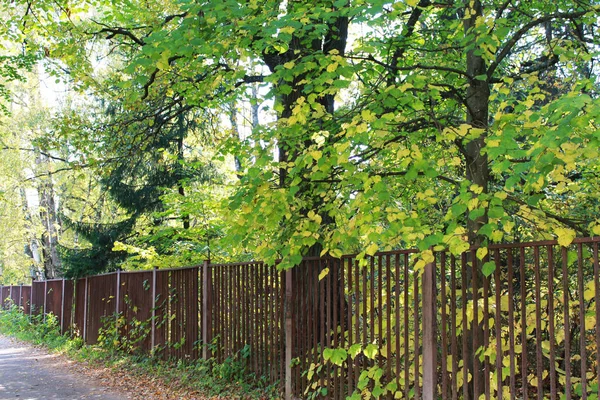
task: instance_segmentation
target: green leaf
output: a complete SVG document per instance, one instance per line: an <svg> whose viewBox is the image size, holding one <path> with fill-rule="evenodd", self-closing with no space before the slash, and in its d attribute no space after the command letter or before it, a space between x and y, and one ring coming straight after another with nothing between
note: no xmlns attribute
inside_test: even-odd
<svg viewBox="0 0 600 400"><path fill-rule="evenodd" d="M361 344L355 344L351 345L348 351L348 352L352 358L354 358L360 353L362 346L361 348Z"/></svg>
<svg viewBox="0 0 600 400"><path fill-rule="evenodd" d="M369 382L368 371L363 370L360 375L359 378L359 380L357 384L357 388L360 390L362 390L366 388Z"/></svg>
<svg viewBox="0 0 600 400"><path fill-rule="evenodd" d="M348 353L343 349L335 349L331 354L329 361L336 365L341 366L348 356Z"/></svg>
<svg viewBox="0 0 600 400"><path fill-rule="evenodd" d="M379 385L375 385L372 391L372 395L376 398L378 398L385 393L385 390Z"/></svg>
<svg viewBox="0 0 600 400"><path fill-rule="evenodd" d="M368 344L370 345L367 345L363 351L363 352L367 358L371 359L375 359L377 355L378 351L378 347L377 346L373 344Z"/></svg>
<svg viewBox="0 0 600 400"><path fill-rule="evenodd" d="M397 383L393 381L391 382L389 382L386 386L386 390L392 393L394 393L397 391L398 387Z"/></svg>
<svg viewBox="0 0 600 400"><path fill-rule="evenodd" d="M482 267L482 273L483 273L485 277L489 277L492 273L493 274L496 268L496 263L491 261L484 263Z"/></svg>
<svg viewBox="0 0 600 400"><path fill-rule="evenodd" d="M500 218L504 216L504 209L501 207L491 207L488 211L488 216L491 218Z"/></svg>

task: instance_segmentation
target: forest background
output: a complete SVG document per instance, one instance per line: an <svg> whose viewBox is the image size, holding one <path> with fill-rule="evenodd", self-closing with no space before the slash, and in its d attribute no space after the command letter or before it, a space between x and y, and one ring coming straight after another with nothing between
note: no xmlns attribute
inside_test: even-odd
<svg viewBox="0 0 600 400"><path fill-rule="evenodd" d="M474 245L482 246L477 255L483 260L488 243L553 238L566 245L576 236L600 235L600 186L598 68L598 14L600 7L595 1L457 1L262 1L14 0L0 4L0 94L3 100L0 121L0 267L2 284L25 282L30 277L72 277L115 270L190 265L208 259L220 262L260 259L289 269L307 255L374 254L377 250L447 248L457 254ZM490 275L495 265L486 262L483 273Z"/></svg>

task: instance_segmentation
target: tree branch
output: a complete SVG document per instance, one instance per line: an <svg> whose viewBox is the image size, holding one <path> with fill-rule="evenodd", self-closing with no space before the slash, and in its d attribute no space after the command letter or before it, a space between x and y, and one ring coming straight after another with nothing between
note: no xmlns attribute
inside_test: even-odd
<svg viewBox="0 0 600 400"><path fill-rule="evenodd" d="M531 21L523 26L509 39L495 59L490 65L487 71L488 79L492 76L500 64L510 53L518 41L528 32L535 27L546 22L556 19L572 19L581 17L588 13L588 11L579 11L581 12L565 13L558 13L547 15Z"/></svg>
<svg viewBox="0 0 600 400"><path fill-rule="evenodd" d="M402 67L395 66L387 64L381 61L376 59L371 55L365 57L348 55L346 58L359 60L370 61L382 66L387 69L395 71L409 71L418 69L427 70L433 70L452 73L465 77L470 80L473 78L464 71L454 68L450 67L430 65L418 64L414 64L410 66Z"/></svg>
<svg viewBox="0 0 600 400"><path fill-rule="evenodd" d="M416 7L414 7L408 20L403 30L402 37L405 38L409 38L414 32L416 24L421 16L423 11L422 9L430 4L430 0L420 0ZM390 61L392 66L397 66L398 60L402 58L407 47L399 46L401 47L397 47L393 54L391 61Z"/></svg>
<svg viewBox="0 0 600 400"><path fill-rule="evenodd" d="M526 206L538 211L542 212L545 216L553 219L574 230L579 232L585 236L590 236L590 232L575 221L575 220L563 217L548 211L544 210L539 207L532 206L525 201L516 197L512 195L508 194L507 198L512 201L518 204Z"/></svg>
<svg viewBox="0 0 600 400"><path fill-rule="evenodd" d="M95 35L104 33L108 33L107 39L112 39L117 36L121 35L129 38L135 43L141 46L145 45L144 41L133 34L133 32L129 29L124 28L120 27L111 27L107 25L97 21L91 20L95 23L101 26L104 26L104 28L97 32L92 32L91 34Z"/></svg>

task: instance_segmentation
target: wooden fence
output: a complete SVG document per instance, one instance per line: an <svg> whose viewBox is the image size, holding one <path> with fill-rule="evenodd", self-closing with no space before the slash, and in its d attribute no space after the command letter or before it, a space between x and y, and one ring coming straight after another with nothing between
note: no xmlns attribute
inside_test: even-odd
<svg viewBox="0 0 600 400"><path fill-rule="evenodd" d="M473 249L457 257L441 251L424 255L413 250L387 252L365 257L345 256L340 259L308 258L292 270L279 271L262 263L205 264L194 268L115 273L68 281L34 282L31 295L32 313L44 311L58 315L64 329L77 329L87 343L96 343L101 324L118 313L120 332L140 350L160 354L167 358L188 359L215 357L220 363L231 357L246 364L248 372L268 383L279 382L286 397L306 397L317 392L321 398L341 399L354 393L367 392L387 398L460 399L542 398L597 399L600 362L600 271L598 249L600 238L577 239L568 247L559 246L555 241L493 245L484 250ZM26 287L1 288L2 298L18 298L13 293Z"/></svg>

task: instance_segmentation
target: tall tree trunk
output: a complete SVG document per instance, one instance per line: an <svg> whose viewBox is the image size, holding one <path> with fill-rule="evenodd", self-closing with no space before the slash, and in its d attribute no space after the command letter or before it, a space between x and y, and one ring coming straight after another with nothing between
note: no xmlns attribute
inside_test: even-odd
<svg viewBox="0 0 600 400"><path fill-rule="evenodd" d="M44 230L42 234L42 249L44 268L47 279L53 279L60 276L61 272L61 262L58 252L59 226L56 208L54 188L51 173L46 177L42 178L38 185L39 209L40 219ZM36 162L39 165L47 165L48 161L46 157L39 152Z"/></svg>
<svg viewBox="0 0 600 400"><path fill-rule="evenodd" d="M33 233L34 229L32 223L32 216L25 190L21 188L20 192L22 200L24 214L26 221L25 227L27 231L28 239L24 249L24 253L31 258L32 263L30 267L30 277L42 278L40 275L42 262L40 253L38 240Z"/></svg>
<svg viewBox="0 0 600 400"><path fill-rule="evenodd" d="M181 135L178 139L177 143L178 149L177 147L178 152L177 156L179 162L182 162L184 158L184 153L183 138L184 134L181 131ZM182 215L182 219L183 229L186 230L190 228L190 217L187 212ZM182 198L186 196L185 189L181 180L178 183L178 193ZM182 166L178 164L177 168L182 168ZM180 117L181 119L184 117Z"/></svg>
<svg viewBox="0 0 600 400"><path fill-rule="evenodd" d="M490 175L487 156L481 152L485 144L487 133L489 114L489 102L490 90L487 79L475 79L487 73L484 59L476 53L477 47L473 45L466 55L466 71L471 80L467 89L466 103L467 109L466 122L475 129L484 129L483 134L467 143L465 147L466 169L466 178L472 183L482 188L482 193L487 193L489 189L489 179ZM470 399L478 399L484 390L483 379L475 379L476 376L481 377L483 373L476 354L477 348L483 345L483 327L474 314L474 319L470 330L466 332L468 342L466 356L467 367L473 378L468 395ZM479 0L467 1L464 14L471 17L464 20L464 28L465 34L472 34L474 44L477 38L475 25L477 19L483 15L482 5ZM487 209L484 214L474 219L467 218L467 228L470 244L477 247L483 243L483 239L479 232L480 228L488 222ZM476 288L481 286L483 276L477 267L467 271L468 282L476 282ZM471 259L471 263L476 263L477 259Z"/></svg>
<svg viewBox="0 0 600 400"><path fill-rule="evenodd" d="M305 56L311 56L317 53L328 54L335 49L339 55L344 55L347 41L349 18L340 16L328 24L328 29L320 39L314 38L310 41L304 40L294 36L289 44L289 50L284 54L264 54L263 59L272 72L279 66L291 61L295 61ZM279 138L278 149L278 159L280 163L279 174L279 187L286 188L289 184L287 166L288 162L293 162L300 153L312 145L312 140L309 136L304 138L304 142L296 144L293 137L291 144L286 142L285 138ZM334 222L328 212L324 211L322 205L324 200L319 196L315 195L311 182L305 181L300 187L296 195L306 199L307 206L299 212L306 216L310 210L321 215L321 224L330 224ZM279 117L285 120L293 115L292 111L298 99L304 95L304 82L306 77L302 74L294 77L293 82L281 82L292 87L292 91L287 94L281 94L277 100L283 108ZM319 96L318 101L330 115L335 112L334 95L327 94ZM307 249L305 256L320 256L324 244L318 241ZM307 269L301 273L307 274L305 282L311 282L315 287L313 293L319 293L319 282L314 282ZM318 296L309 300L307 307L311 307L316 316L318 312ZM331 297L327 297L325 301L332 304L332 308L339 309L340 305L334 303L335 294L331 293ZM337 296L337 302L345 302L344 296ZM317 320L317 333L322 328ZM307 288L298 288L295 290L307 290ZM293 7L293 3L290 3L289 7ZM320 268L326 268L323 264Z"/></svg>

